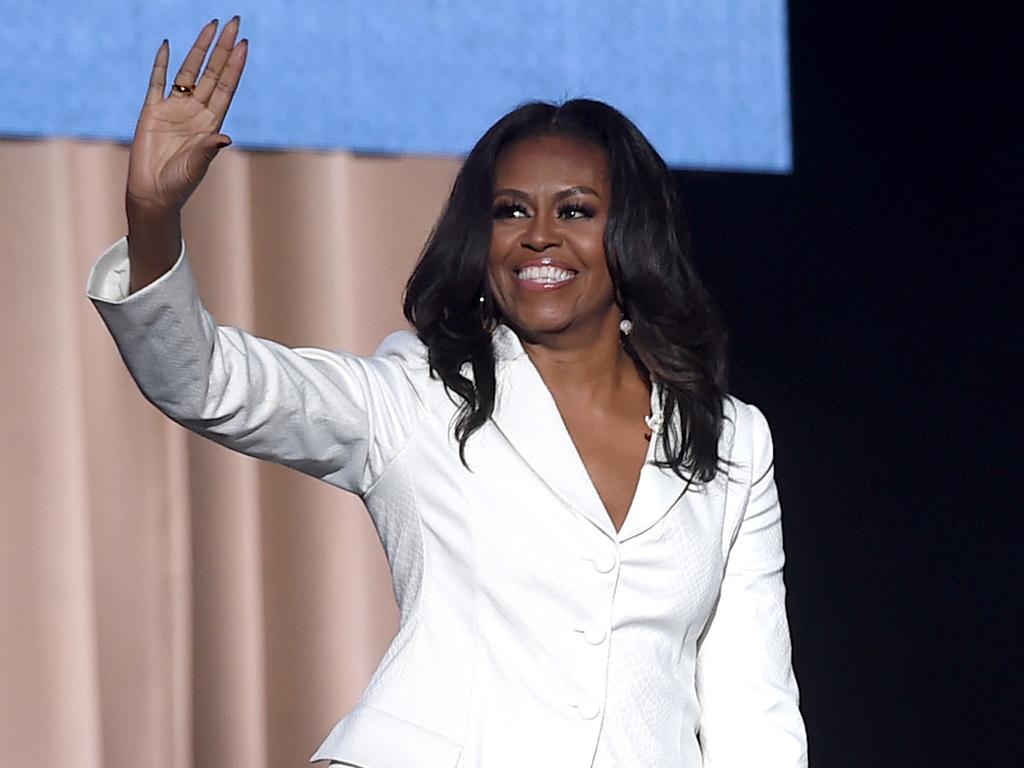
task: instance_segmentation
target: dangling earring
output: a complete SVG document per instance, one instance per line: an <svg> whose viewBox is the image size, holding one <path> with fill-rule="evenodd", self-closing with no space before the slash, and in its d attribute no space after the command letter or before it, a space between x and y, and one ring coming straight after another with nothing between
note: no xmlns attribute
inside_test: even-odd
<svg viewBox="0 0 1024 768"><path fill-rule="evenodd" d="M633 325L632 321L627 318L623 317L619 324L619 328L621 333L625 336L629 336L633 329Z"/></svg>

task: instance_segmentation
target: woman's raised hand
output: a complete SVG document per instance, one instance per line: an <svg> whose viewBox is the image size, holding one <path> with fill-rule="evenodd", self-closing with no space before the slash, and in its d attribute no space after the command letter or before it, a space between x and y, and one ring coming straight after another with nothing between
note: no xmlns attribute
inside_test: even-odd
<svg viewBox="0 0 1024 768"><path fill-rule="evenodd" d="M244 67L248 47L246 39L236 43L239 21L237 15L225 25L200 78L200 70L216 34L217 20L212 21L203 27L172 82L170 93L166 95L169 46L166 40L158 50L152 70L146 100L140 115L131 147L126 195L129 219L163 219L177 216L185 202L201 181L218 151L232 141L220 131Z"/></svg>
<svg viewBox="0 0 1024 768"><path fill-rule="evenodd" d="M180 252L181 208L203 178L217 152L232 141L220 130L244 68L248 47L246 39L236 43L239 21L237 16L225 25L200 78L199 73L216 33L216 19L203 27L173 81L169 94L165 97L169 51L168 43L164 41L157 53L151 74L148 91L131 146L126 194L130 270L129 291L133 292L149 284L173 266Z"/></svg>

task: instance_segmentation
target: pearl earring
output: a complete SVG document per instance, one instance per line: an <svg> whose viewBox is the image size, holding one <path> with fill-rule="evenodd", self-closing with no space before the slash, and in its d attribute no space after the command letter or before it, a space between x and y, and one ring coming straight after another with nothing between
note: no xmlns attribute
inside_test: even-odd
<svg viewBox="0 0 1024 768"><path fill-rule="evenodd" d="M626 336L630 335L633 329L633 323L627 318L623 318L619 324L619 328L622 334Z"/></svg>
<svg viewBox="0 0 1024 768"><path fill-rule="evenodd" d="M660 410L644 417L645 424L654 435L659 435L663 432L664 424L664 418Z"/></svg>

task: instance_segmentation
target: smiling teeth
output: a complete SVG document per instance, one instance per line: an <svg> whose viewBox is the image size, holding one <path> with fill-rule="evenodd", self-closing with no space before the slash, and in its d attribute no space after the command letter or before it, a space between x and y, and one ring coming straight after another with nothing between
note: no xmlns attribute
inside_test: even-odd
<svg viewBox="0 0 1024 768"><path fill-rule="evenodd" d="M552 266L527 266L518 271L517 279L521 281L528 281L546 283L551 284L566 281L572 278L575 274L574 272Z"/></svg>

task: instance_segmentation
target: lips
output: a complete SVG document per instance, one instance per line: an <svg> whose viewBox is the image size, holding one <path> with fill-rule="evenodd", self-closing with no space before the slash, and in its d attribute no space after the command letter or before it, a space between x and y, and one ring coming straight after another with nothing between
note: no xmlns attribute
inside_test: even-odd
<svg viewBox="0 0 1024 768"><path fill-rule="evenodd" d="M519 285L528 290L551 290L560 288L572 282L579 272L566 264L550 258L527 260L513 269L513 273Z"/></svg>

